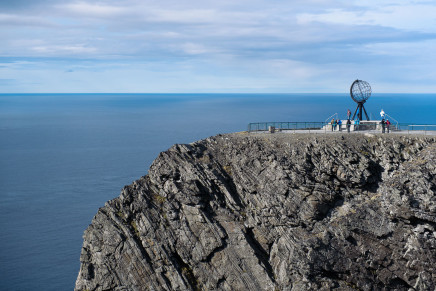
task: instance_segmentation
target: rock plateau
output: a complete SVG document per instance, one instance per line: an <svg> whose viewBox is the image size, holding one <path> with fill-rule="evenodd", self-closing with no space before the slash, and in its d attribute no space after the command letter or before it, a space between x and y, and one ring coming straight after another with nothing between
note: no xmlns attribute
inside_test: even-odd
<svg viewBox="0 0 436 291"><path fill-rule="evenodd" d="M271 134L234 134L215 136L192 144L176 145L159 155L150 168L148 174L123 189L120 196L106 203L97 213L84 235L84 241L80 259L81 265L75 289L83 290L436 290L436 138L420 136L346 134L314 135L281 133Z"/></svg>

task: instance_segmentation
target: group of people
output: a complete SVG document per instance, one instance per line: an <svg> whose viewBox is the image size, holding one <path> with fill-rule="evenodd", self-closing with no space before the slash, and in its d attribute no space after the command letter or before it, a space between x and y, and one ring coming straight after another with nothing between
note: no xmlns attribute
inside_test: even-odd
<svg viewBox="0 0 436 291"><path fill-rule="evenodd" d="M382 133L385 133L386 128L388 133L390 132L390 125L391 123L387 118L385 122L385 116L386 114L383 109L382 109L380 113L380 114L382 118L381 123L382 129Z"/></svg>
<svg viewBox="0 0 436 291"><path fill-rule="evenodd" d="M388 134L390 131L390 127L391 123L387 118L386 122L385 119L382 119L381 122L382 129L382 133L386 133L385 132L386 129Z"/></svg>
<svg viewBox="0 0 436 291"><path fill-rule="evenodd" d="M334 131L335 131L337 126L339 131L342 131L342 120L338 119L332 119L330 123L331 125L331 130ZM350 132L351 122L350 118L349 120L348 118L346 124L347 132ZM358 129L358 124L360 124L360 122L357 118L354 124L356 127L356 124Z"/></svg>
<svg viewBox="0 0 436 291"><path fill-rule="evenodd" d="M338 119L332 119L330 123L331 125L331 130L336 132L336 128L337 126L339 131L342 131L342 120ZM387 119L382 119L381 124L382 129L382 133L385 133L386 129L388 134L390 132L390 128L391 122ZM353 122L354 126L354 130L359 130L360 122L360 121L357 117ZM349 117L346 122L346 126L347 132L350 132L350 128L352 123Z"/></svg>

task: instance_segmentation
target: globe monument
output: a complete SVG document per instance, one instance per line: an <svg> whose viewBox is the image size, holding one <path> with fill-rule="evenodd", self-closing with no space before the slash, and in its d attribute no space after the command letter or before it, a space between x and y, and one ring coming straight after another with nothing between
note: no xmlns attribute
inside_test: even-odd
<svg viewBox="0 0 436 291"><path fill-rule="evenodd" d="M352 99L358 104L352 118L354 120L357 113L357 118L362 121L362 111L365 115L368 121L370 120L366 111L363 105L369 98L371 95L371 91L372 93L371 87L368 82L361 80L356 79L352 84L350 88L350 94Z"/></svg>

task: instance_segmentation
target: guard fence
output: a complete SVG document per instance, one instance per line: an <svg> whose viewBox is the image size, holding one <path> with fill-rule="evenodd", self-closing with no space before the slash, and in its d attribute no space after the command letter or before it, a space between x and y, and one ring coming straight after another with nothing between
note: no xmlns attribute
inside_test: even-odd
<svg viewBox="0 0 436 291"><path fill-rule="evenodd" d="M301 131L317 133L328 132L332 131L332 125L328 122L260 122L256 123L248 123L248 132L271 131L292 131L296 132ZM436 124L408 124L399 123L390 125L390 130L394 132L400 132L429 134L436 134ZM357 125L351 124L352 131L381 131L382 128L380 122L365 121ZM342 131L346 131L346 124L342 123ZM337 124L334 128L335 131L339 131Z"/></svg>
<svg viewBox="0 0 436 291"><path fill-rule="evenodd" d="M320 130L327 123L321 122L262 122L258 123L249 123L248 128L248 132L257 131L266 131L270 130L271 127L276 129L277 130L311 130L309 129L316 130Z"/></svg>

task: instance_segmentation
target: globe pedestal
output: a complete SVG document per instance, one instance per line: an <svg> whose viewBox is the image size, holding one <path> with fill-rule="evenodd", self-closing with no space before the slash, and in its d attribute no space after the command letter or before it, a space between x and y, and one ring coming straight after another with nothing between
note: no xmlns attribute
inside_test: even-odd
<svg viewBox="0 0 436 291"><path fill-rule="evenodd" d="M358 105L356 109L352 118L354 120L357 112L357 117L361 122L363 119L362 115L362 111L363 111L366 117L367 121L369 121L370 120L366 111L363 105L363 103L358 103Z"/></svg>

